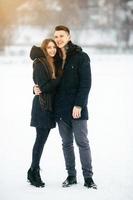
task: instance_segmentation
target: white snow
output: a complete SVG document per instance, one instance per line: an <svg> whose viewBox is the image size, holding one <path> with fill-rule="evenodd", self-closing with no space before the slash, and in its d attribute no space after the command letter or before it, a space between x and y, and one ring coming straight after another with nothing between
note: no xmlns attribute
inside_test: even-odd
<svg viewBox="0 0 133 200"><path fill-rule="evenodd" d="M98 190L88 189L82 186L84 183L79 159L78 150L75 144L78 184L69 188L62 188L61 184L67 175L65 168L60 136L57 128L52 130L45 147L41 161L41 175L46 184L46 188L35 188L28 183L26 177L31 160L31 152L35 137L35 129L30 127L30 114L33 95L32 90L33 85L32 78L32 63L29 59L28 54L24 56L6 56L0 57L0 84L1 88L0 107L0 156L1 160L0 165L0 199L3 200L44 200L61 199L66 200L70 199L77 200L85 199L96 200L133 200L133 194L132 190L133 186L133 132L132 119L133 108L132 104L133 100L132 88L133 82L133 74L132 55L90 55L92 72L92 86L89 98L88 106L90 117L88 124L88 137L90 141L93 161L94 179L98 186Z"/></svg>

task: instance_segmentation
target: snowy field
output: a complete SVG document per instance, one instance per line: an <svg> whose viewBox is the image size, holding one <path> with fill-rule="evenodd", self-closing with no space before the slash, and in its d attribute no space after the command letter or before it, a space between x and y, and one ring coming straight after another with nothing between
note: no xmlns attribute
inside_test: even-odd
<svg viewBox="0 0 133 200"><path fill-rule="evenodd" d="M33 96L32 91L33 84L32 79L32 62L26 57L9 57L0 57L0 84L1 88L0 109L0 156L1 160L0 165L0 200L51 200L55 199L62 200L79 200L83 199L98 200L133 200L133 194L132 190L133 186L133 128L132 124L133 118L133 92L133 59L132 55L95 55L90 55L92 72L92 86L89 98L88 106L90 117L88 122L89 138L91 147L93 162L94 180L98 186L98 190L88 189L82 186L84 185L77 147L75 144L76 158L76 163L78 184L68 188L62 188L61 184L67 176L65 169L64 161L62 152L61 141L57 128L52 130L45 147L41 161L41 175L46 184L46 188L36 188L28 184L26 177L27 171L30 165L31 159L31 152L35 137L35 130L29 126L30 122L30 118L31 104Z"/></svg>

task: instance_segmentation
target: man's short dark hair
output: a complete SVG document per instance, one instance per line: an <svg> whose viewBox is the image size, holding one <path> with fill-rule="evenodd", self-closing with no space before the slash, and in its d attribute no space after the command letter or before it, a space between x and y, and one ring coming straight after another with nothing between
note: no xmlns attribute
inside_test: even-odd
<svg viewBox="0 0 133 200"><path fill-rule="evenodd" d="M68 33L69 35L70 33L70 31L68 27L61 25L59 25L55 27L55 31L61 31L62 30Z"/></svg>

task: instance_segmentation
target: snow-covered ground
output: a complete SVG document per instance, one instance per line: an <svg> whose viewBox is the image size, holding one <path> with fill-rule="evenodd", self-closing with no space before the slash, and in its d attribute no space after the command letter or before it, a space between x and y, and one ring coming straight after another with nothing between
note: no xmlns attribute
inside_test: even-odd
<svg viewBox="0 0 133 200"><path fill-rule="evenodd" d="M98 190L94 190L83 187L83 180L77 147L75 144L78 184L69 188L62 188L61 184L67 175L65 168L61 145L61 141L57 128L52 130L45 147L41 161L42 177L46 184L46 188L37 188L30 186L26 179L26 174L31 162L31 152L35 137L35 130L29 126L30 122L30 118L31 104L33 96L32 91L33 84L32 79L32 64L28 57L24 57L6 56L0 57L0 85L1 89L0 106L0 156L1 160L0 165L0 199L3 200L37 200L53 200L51 199L66 200L70 199L77 200L85 199L96 200L133 200L133 194L132 190L133 186L133 133L132 119L133 108L132 104L133 100L132 88L133 82L133 72L132 55L90 55L92 72L92 86L89 98L88 107L90 115L90 119L88 122L89 138L92 152L94 176L94 180L98 186Z"/></svg>

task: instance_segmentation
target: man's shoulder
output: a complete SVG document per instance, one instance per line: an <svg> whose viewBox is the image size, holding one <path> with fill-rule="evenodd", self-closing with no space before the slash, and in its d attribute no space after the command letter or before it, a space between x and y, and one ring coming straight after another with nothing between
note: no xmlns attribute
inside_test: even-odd
<svg viewBox="0 0 133 200"><path fill-rule="evenodd" d="M80 59L86 60L90 61L90 58L88 54L84 51L82 51L81 53L80 51L79 57L80 55Z"/></svg>

